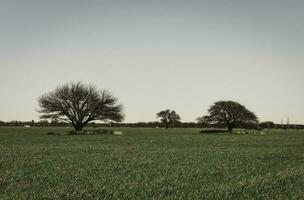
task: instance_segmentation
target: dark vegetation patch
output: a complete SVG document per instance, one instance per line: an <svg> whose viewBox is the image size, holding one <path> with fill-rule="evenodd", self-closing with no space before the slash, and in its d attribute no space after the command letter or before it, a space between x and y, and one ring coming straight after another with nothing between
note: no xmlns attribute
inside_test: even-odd
<svg viewBox="0 0 304 200"><path fill-rule="evenodd" d="M223 129L204 129L199 132L201 133L209 134L222 133L228 133L228 131Z"/></svg>

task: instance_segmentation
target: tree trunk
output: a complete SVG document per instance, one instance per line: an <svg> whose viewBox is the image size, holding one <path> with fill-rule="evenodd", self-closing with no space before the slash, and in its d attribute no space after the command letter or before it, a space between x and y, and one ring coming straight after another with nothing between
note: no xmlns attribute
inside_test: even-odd
<svg viewBox="0 0 304 200"><path fill-rule="evenodd" d="M167 122L165 125L166 130L167 129L169 128L169 124Z"/></svg>
<svg viewBox="0 0 304 200"><path fill-rule="evenodd" d="M228 130L231 134L233 130L233 124L229 123L228 124Z"/></svg>
<svg viewBox="0 0 304 200"><path fill-rule="evenodd" d="M83 125L81 124L77 124L79 125L75 125L74 128L76 132L81 131L82 131L83 127Z"/></svg>

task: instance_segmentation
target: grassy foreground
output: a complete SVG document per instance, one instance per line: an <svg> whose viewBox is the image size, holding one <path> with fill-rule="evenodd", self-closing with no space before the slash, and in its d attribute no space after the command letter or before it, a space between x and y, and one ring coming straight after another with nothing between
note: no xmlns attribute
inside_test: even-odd
<svg viewBox="0 0 304 200"><path fill-rule="evenodd" d="M99 199L285 199L304 199L304 131L271 131L264 135L199 134L199 129L173 129L169 130L157 129L118 129L124 132L123 136L111 135L68 135L62 136L45 134L50 131L59 131L66 128L0 128L0 199Z"/></svg>

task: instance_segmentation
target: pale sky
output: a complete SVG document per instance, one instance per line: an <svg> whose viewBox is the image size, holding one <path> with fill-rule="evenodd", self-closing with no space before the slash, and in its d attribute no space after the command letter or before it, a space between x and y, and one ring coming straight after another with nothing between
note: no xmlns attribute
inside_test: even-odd
<svg viewBox="0 0 304 200"><path fill-rule="evenodd" d="M53 89L57 86L70 81L81 81L94 84L100 88L107 88L117 96L125 108L126 122L155 121L156 113L163 109L174 109L179 113L183 121L193 121L199 116L206 114L209 106L219 100L235 100L255 112L261 121L270 120L280 123L282 116L285 121L289 117L291 123L304 123L304 41L304 0L298 0L86 0L0 0L0 121L21 120L38 120L38 106L37 99L40 95Z"/></svg>

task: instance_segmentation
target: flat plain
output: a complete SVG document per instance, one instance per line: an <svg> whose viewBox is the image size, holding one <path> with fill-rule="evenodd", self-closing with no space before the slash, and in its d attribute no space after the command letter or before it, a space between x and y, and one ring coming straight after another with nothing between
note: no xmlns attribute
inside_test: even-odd
<svg viewBox="0 0 304 200"><path fill-rule="evenodd" d="M160 199L304 199L304 131L298 130L276 130L266 131L266 135L240 135L224 133L210 134L199 133L200 129L174 129L120 128L114 129L122 131L124 135L47 135L49 131L57 132L71 130L67 128L23 128L0 127L0 200L19 199Z"/></svg>

